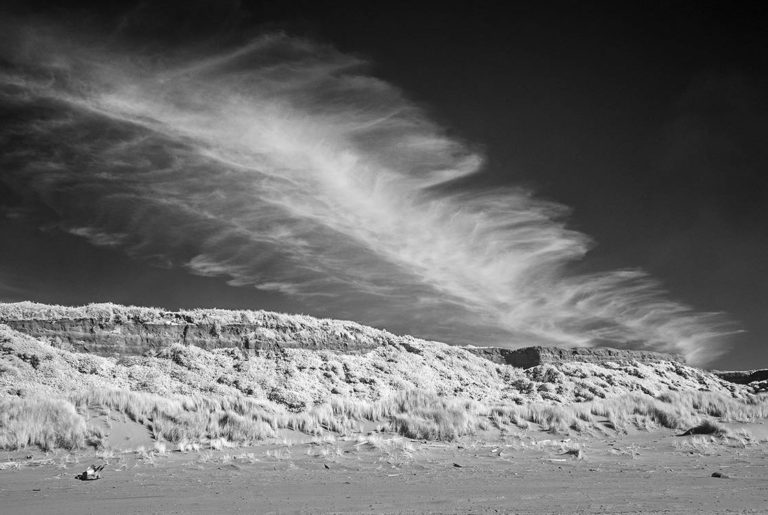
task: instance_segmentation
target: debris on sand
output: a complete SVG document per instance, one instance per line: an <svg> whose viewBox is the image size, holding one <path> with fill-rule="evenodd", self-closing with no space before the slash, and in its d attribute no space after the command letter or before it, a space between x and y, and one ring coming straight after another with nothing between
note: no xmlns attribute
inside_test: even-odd
<svg viewBox="0 0 768 515"><path fill-rule="evenodd" d="M458 468L463 468L463 465L457 463L453 463L453 467Z"/></svg>
<svg viewBox="0 0 768 515"><path fill-rule="evenodd" d="M102 464L98 466L90 465L85 471L80 474L76 475L75 478L83 481L100 479L100 473L104 468L106 464Z"/></svg>
<svg viewBox="0 0 768 515"><path fill-rule="evenodd" d="M728 479L731 477L719 471L717 471L712 473L711 477L717 478Z"/></svg>
<svg viewBox="0 0 768 515"><path fill-rule="evenodd" d="M581 460L584 458L584 454L582 449L580 448L572 448L574 449L569 449L565 451L562 455L570 455L574 457L574 459Z"/></svg>

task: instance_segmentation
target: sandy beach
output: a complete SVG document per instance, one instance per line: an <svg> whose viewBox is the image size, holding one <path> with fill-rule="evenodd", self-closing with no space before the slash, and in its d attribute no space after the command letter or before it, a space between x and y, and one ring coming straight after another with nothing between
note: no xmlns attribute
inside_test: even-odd
<svg viewBox="0 0 768 515"><path fill-rule="evenodd" d="M389 447L374 436L375 448L365 436L300 442L285 440L256 447L162 453L125 451L104 457L105 453L5 453L0 464L0 496L4 514L73 513L506 513L760 513L768 501L768 460L763 443L717 441L703 436L679 437L668 431L654 433L637 432L619 437L564 439L539 431L488 443L481 438L464 438L454 443L426 443L395 438ZM107 463L100 481L81 481L73 478L91 463ZM582 448L581 457L562 449ZM765 426L752 424L752 435ZM712 477L713 472L721 472L725 478Z"/></svg>

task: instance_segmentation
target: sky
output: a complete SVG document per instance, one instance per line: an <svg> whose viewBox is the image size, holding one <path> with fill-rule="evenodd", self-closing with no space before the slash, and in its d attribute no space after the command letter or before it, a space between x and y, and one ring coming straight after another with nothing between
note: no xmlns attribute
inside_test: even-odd
<svg viewBox="0 0 768 515"><path fill-rule="evenodd" d="M65 3L18 2L5 8L0 35L0 264L0 300L75 304L106 302L178 308L203 307L265 309L347 319L449 343L519 347L533 344L619 347L679 352L694 364L722 369L768 367L768 149L767 49L764 14L746 4L705 7L691 3L540 3L512 8L501 2L446 2L441 10L413 3L303 2Z"/></svg>

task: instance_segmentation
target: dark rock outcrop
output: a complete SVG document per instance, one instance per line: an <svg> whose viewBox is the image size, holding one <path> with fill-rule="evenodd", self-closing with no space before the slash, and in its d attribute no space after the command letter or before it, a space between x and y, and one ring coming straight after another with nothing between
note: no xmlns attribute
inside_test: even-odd
<svg viewBox="0 0 768 515"><path fill-rule="evenodd" d="M623 350L608 348L586 348L580 347L570 348L536 346L517 349L511 349L491 347L467 347L468 351L500 364L505 364L522 368L528 368L545 364L555 364L567 362L582 362L597 363L627 361L636 361L646 363L651 363L663 361L685 362L681 356L677 355L646 351Z"/></svg>
<svg viewBox="0 0 768 515"><path fill-rule="evenodd" d="M738 384L749 384L755 382L760 382L768 380L768 369L758 369L760 370L736 371L720 371L714 370L711 372L726 381Z"/></svg>

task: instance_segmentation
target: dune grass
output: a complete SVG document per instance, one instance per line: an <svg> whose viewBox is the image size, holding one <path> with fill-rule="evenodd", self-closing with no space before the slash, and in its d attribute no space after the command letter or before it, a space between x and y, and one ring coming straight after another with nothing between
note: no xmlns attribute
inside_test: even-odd
<svg viewBox="0 0 768 515"><path fill-rule="evenodd" d="M446 398L430 392L406 391L375 402L347 399L326 403L299 413L244 397L222 397L182 396L167 398L147 393L118 390L92 390L71 395L67 398L14 398L0 402L0 448L13 449L35 446L47 451L56 448L73 449L99 445L99 431L89 427L81 413L99 407L123 414L148 428L158 442L168 442L191 448L192 443L218 441L236 445L252 444L276 436L279 429L291 429L311 435L335 434L349 435L357 432L361 421L382 422L381 429L410 439L450 441L485 430L517 431L534 428L560 434L568 434L662 428L693 431L697 434L728 435L712 417L715 412L722 421L749 421L768 417L768 398L751 398L746 401L706 392L672 393L660 399L641 394L619 399L609 399L563 405L532 403L526 405L488 406L476 401Z"/></svg>
<svg viewBox="0 0 768 515"><path fill-rule="evenodd" d="M61 400L35 397L37 398L12 398L0 400L0 449L20 449L35 445L45 452L55 448L74 449L84 448L89 438L99 436L87 429L85 419L77 412L72 404Z"/></svg>
<svg viewBox="0 0 768 515"><path fill-rule="evenodd" d="M670 392L658 398L642 394L613 399L604 399L588 402L556 405L535 403L520 406L498 406L490 409L489 419L498 429L528 429L532 423L545 430L557 433L582 432L597 429L624 431L630 428L635 428L647 430L659 427L669 429L688 429L695 426L710 427L716 423L706 417L731 422L746 422L768 418L768 396L750 396L746 399L737 399L718 392Z"/></svg>

